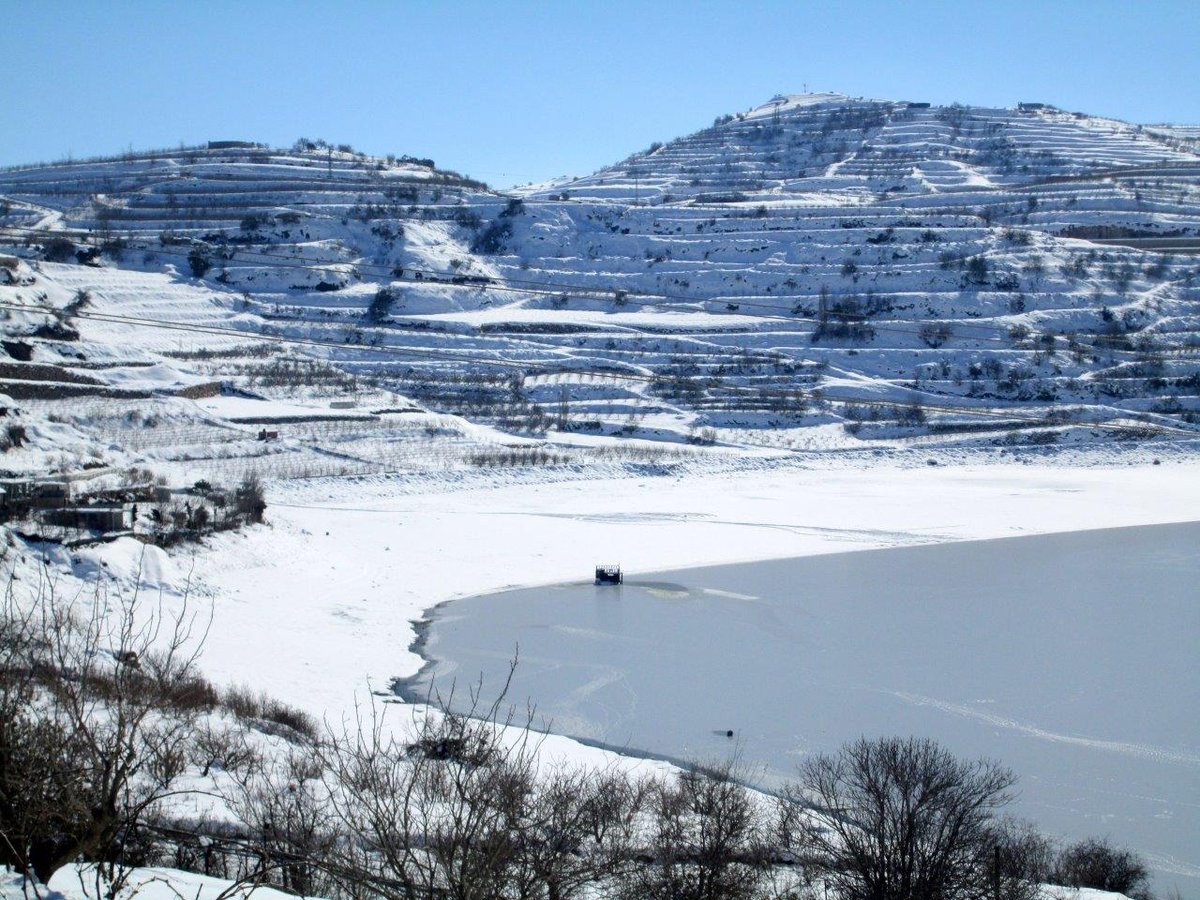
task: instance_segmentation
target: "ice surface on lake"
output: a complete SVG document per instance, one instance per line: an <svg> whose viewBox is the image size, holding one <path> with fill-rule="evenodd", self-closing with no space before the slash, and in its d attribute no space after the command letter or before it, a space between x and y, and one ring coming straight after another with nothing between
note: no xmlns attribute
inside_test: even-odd
<svg viewBox="0 0 1200 900"><path fill-rule="evenodd" d="M739 752L765 786L787 779L806 752L829 751L860 735L931 735L962 756L992 756L1020 775L1018 812L1049 833L1071 838L1097 833L1140 850L1152 865L1160 888L1178 884L1188 897L1200 892L1200 522L868 551L652 574L628 573L621 588L581 583L464 599L442 608L431 628L426 653L439 661L412 690L463 688L484 673L484 700L490 700L519 645L519 667L508 698L520 705L529 697L552 732L679 759L713 759Z"/></svg>

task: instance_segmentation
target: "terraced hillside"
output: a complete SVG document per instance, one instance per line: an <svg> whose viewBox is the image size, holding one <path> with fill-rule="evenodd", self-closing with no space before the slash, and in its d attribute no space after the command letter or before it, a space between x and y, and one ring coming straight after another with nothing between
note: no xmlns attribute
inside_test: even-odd
<svg viewBox="0 0 1200 900"><path fill-rule="evenodd" d="M259 456L291 454L358 472L493 459L558 462L675 441L777 452L937 444L1087 443L1111 439L1193 439L1200 419L1200 153L1188 128L1136 126L1031 104L998 110L807 95L781 98L585 177L504 196L422 159L377 159L306 142L284 151L252 145L186 149L0 171L3 252L13 255L4 287L9 392L44 402L35 382L65 383L84 370L96 384L59 389L74 396L224 391L206 410L187 409L176 416L225 428L284 421L278 445L257 448ZM306 404L306 412L234 415L233 401ZM418 428L395 425L400 416L425 416ZM299 434L297 419L323 422Z"/></svg>

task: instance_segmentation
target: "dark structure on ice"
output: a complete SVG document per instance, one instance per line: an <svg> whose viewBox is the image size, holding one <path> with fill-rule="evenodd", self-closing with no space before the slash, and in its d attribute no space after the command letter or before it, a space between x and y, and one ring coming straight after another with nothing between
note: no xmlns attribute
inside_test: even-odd
<svg viewBox="0 0 1200 900"><path fill-rule="evenodd" d="M595 584L599 585L608 584L619 584L623 583L623 576L619 565L597 565L595 569Z"/></svg>

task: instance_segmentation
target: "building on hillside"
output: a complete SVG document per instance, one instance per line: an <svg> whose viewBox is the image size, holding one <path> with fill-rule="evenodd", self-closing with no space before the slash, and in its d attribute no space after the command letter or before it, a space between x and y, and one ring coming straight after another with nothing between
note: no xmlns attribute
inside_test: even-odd
<svg viewBox="0 0 1200 900"><path fill-rule="evenodd" d="M48 476L14 475L0 479L0 521L24 518L36 512L64 510L82 505L89 493L77 485L112 471L108 468L97 468Z"/></svg>
<svg viewBox="0 0 1200 900"><path fill-rule="evenodd" d="M47 525L106 533L129 530L130 526L130 512L125 506L71 506L62 508L43 510L40 516L41 523Z"/></svg>
<svg viewBox="0 0 1200 900"><path fill-rule="evenodd" d="M32 511L61 509L69 504L71 496L71 483L64 480L54 480L27 476L0 479L0 521L26 518Z"/></svg>
<svg viewBox="0 0 1200 900"><path fill-rule="evenodd" d="M0 486L9 502L23 502L30 508L42 509L63 507L69 503L72 495L72 483L65 479L50 479L42 477L26 476L0 479Z"/></svg>

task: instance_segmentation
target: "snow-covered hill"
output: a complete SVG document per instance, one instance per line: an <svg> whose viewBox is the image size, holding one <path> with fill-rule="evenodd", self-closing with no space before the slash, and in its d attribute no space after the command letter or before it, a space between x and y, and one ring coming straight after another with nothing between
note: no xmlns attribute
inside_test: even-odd
<svg viewBox="0 0 1200 900"><path fill-rule="evenodd" d="M341 461L344 472L461 464L480 449L519 449L515 462L559 459L529 452L548 437L555 452L579 459L618 439L710 445L775 452L912 444L1082 443L1121 438L1192 439L1200 410L1200 154L1188 128L1143 127L1033 104L993 109L814 95L782 97L595 173L507 197L425 160L373 158L302 141L289 150L243 145L172 150L0 171L3 252L21 258L0 274L10 358L2 375L15 399L56 397L25 382L96 382L58 392L111 400L149 393L204 392L206 384L249 391L261 402L303 400L310 411L290 418L329 418L328 403L358 402L344 429L284 435L300 443L279 448ZM438 430L455 435L460 447L388 455L382 447ZM237 425L214 405L198 412L175 403L172 415L195 425ZM426 410L419 429L403 427L377 410ZM233 418L256 424L290 417L263 407ZM313 458L274 474L336 472Z"/></svg>

